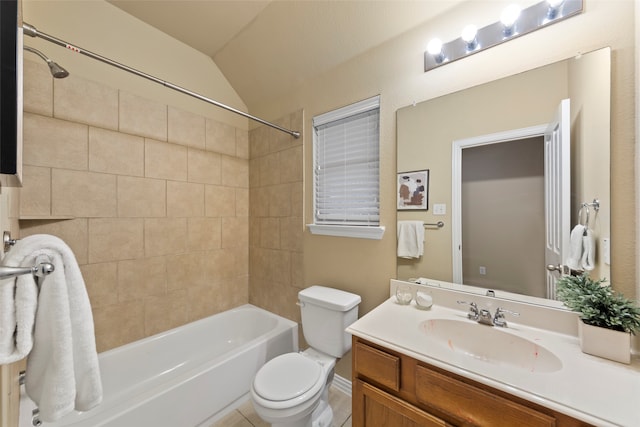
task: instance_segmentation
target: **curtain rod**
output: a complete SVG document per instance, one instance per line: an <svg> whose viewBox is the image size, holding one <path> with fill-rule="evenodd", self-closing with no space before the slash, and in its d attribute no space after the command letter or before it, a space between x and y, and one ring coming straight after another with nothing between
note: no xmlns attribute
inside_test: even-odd
<svg viewBox="0 0 640 427"><path fill-rule="evenodd" d="M166 87L209 103L268 126L290 135L297 139L301 136L300 132L287 129L280 126L239 110L184 88L153 76L90 51L77 47L55 37L40 31L24 21L22 26L24 34L33 37L39 37L54 44L64 47L77 53L80 53L94 59L149 80L162 85Z"/></svg>

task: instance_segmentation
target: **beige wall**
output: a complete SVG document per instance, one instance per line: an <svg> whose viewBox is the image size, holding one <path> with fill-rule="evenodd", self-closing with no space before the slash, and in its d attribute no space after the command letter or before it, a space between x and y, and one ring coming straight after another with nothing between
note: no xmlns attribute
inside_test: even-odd
<svg viewBox="0 0 640 427"><path fill-rule="evenodd" d="M396 276L395 231L396 111L401 107L456 91L607 46L612 46L612 124L611 183L613 190L611 201L613 286L629 296L634 296L637 278L635 261L636 243L634 173L635 130L632 118L635 114L634 89L634 2L630 0L616 1L586 0L584 14L427 73L423 73L423 52L426 41L438 35L446 40L458 37L459 29L471 21L481 26L490 22L476 22L476 16L498 16L507 2L497 1L470 1L415 29L328 72L276 99L270 99L252 109L252 113L266 118L279 117L301 108L305 111L304 134L311 135L311 118L316 115L377 94L381 94L381 224L387 228L383 240L350 239L304 234L304 285L321 283L357 293L362 296L361 313L366 313L388 297L389 278ZM305 222L312 222L312 186L312 151L307 149L305 155ZM349 374L344 362L338 365L338 373Z"/></svg>
<svg viewBox="0 0 640 427"><path fill-rule="evenodd" d="M249 226L250 256L249 270L250 274L249 299L251 303L293 320L300 321L300 312L297 304L297 292L306 287L303 278L303 258L302 235L304 227L303 220L303 176L302 163L304 142L303 138L296 139L288 135L265 126L261 126L251 131L249 136L251 157L250 164L250 222ZM275 121L280 125L290 129L301 129L303 120L303 111L297 111Z"/></svg>
<svg viewBox="0 0 640 427"><path fill-rule="evenodd" d="M88 290L93 310L98 351L103 351L248 302L248 279L249 147L247 131L73 75L63 80L53 79L44 63L27 60L25 64L24 173L20 204L20 233L22 237L38 233L58 235L70 245L80 265Z"/></svg>

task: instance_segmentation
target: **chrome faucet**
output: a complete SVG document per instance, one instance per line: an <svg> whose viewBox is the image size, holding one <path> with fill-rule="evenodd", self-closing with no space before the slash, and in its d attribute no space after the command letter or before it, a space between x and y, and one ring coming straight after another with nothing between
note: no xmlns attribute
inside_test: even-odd
<svg viewBox="0 0 640 427"><path fill-rule="evenodd" d="M476 303L474 302L470 302L462 301L458 300L457 303L460 304L465 304L469 305L469 312L467 313L467 317L471 320L478 321L480 314Z"/></svg>
<svg viewBox="0 0 640 427"><path fill-rule="evenodd" d="M498 307L496 310L494 315L491 314L490 310L485 308L479 309L475 302L460 301L459 299L458 304L465 304L469 305L469 309L467 316L470 320L477 321L478 323L490 326L507 327L507 323L505 319L505 313L515 316L519 316L519 313Z"/></svg>
<svg viewBox="0 0 640 427"><path fill-rule="evenodd" d="M493 320L493 324L496 326L503 327L507 327L507 323L504 317L504 314L507 313L513 316L517 316L521 315L517 312L512 311L498 307L494 315Z"/></svg>

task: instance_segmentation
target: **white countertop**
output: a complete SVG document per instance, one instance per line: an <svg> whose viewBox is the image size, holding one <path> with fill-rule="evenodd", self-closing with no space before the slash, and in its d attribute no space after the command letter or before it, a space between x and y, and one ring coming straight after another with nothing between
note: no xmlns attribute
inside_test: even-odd
<svg viewBox="0 0 640 427"><path fill-rule="evenodd" d="M448 346L437 343L427 336L419 325L427 319L453 319L465 322L476 323L466 318L466 309L453 309L435 304L430 310L417 309L415 302L404 306L396 303L395 297L391 297L346 329L351 334L446 370L549 408L597 426L613 426L640 427L640 359L635 355L630 366L581 353L578 340L575 336L532 327L517 323L507 316L508 327L500 330L532 341L556 355L562 361L562 368L553 372L537 372L535 367L525 369L493 363L470 356L461 352L454 352L450 341ZM459 341L465 337L454 337Z"/></svg>

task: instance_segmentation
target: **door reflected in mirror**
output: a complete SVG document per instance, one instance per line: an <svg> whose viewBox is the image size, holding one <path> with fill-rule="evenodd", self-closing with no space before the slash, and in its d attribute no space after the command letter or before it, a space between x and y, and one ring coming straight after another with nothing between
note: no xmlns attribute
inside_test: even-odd
<svg viewBox="0 0 640 427"><path fill-rule="evenodd" d="M434 215L433 209L419 212L398 212L398 220L444 221L447 226L440 229L425 228L424 256L416 259L398 258L397 278L403 280L422 277L472 286L483 292L487 289L504 290L515 296L522 295L554 299L554 285L559 273L546 270L547 263L562 264L568 255L569 233L578 220L581 204L599 198L601 208L589 221L595 237L596 254L592 276L610 278L610 267L602 253L602 240L610 236L609 218L610 54L609 47L596 51L400 109L397 113L398 137L398 171L430 169L430 204L449 204L445 215ZM570 160L566 163L570 170L570 196L564 208L552 208L550 201L557 197L557 190L548 186L549 171L559 164L544 159L544 138L505 137L522 129L544 129L564 98L569 99ZM545 261L545 252L561 250L564 245L565 252L552 262ZM491 136L511 140L509 144L487 143ZM567 219L562 227L551 222L562 217L563 211ZM512 196L506 197L507 188ZM499 152L498 145L505 145Z"/></svg>

